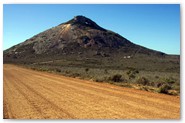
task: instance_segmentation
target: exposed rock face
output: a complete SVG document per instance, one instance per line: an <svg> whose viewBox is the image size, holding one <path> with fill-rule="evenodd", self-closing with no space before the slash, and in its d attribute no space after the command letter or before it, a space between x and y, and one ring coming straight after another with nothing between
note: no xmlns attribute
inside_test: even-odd
<svg viewBox="0 0 185 123"><path fill-rule="evenodd" d="M138 50L139 49L143 49L139 51L142 53L151 54L159 54L159 52L147 49L143 47L138 46L118 34L111 31L105 29L101 27L91 20L83 16L77 16L65 23L63 23L57 26L40 33L25 41L24 42L10 48L5 51L4 52L4 59L9 58L21 58L25 57L29 58L31 57L35 57L38 55L45 55L46 58L48 54L59 55L66 54L64 55L71 54L71 52L82 54L84 53L81 51L77 51L80 49L78 48L85 49L90 49L97 53L99 50L103 50L103 52L114 50L122 49L121 51L125 53L132 53ZM105 51L104 49L110 49ZM102 54L106 54L108 53L104 53Z"/></svg>
<svg viewBox="0 0 185 123"><path fill-rule="evenodd" d="M106 30L96 24L96 23L89 19L83 16L75 16L74 19L71 20L66 23L69 23L73 25L78 25L92 28L93 29L101 30L106 31Z"/></svg>

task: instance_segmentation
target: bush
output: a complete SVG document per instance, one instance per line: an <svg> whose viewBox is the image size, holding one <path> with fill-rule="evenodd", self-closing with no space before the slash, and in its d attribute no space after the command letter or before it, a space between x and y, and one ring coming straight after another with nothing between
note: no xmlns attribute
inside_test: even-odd
<svg viewBox="0 0 185 123"><path fill-rule="evenodd" d="M108 74L108 70L106 68L104 71L105 74Z"/></svg>
<svg viewBox="0 0 185 123"><path fill-rule="evenodd" d="M138 74L139 72L139 71L133 68L131 69L127 72L128 75L132 73L133 74Z"/></svg>
<svg viewBox="0 0 185 123"><path fill-rule="evenodd" d="M162 85L159 89L159 93L161 93L168 94L168 90L172 89L171 88L171 86L167 84Z"/></svg>
<svg viewBox="0 0 185 123"><path fill-rule="evenodd" d="M166 78L165 81L166 82L170 84L174 84L176 80L174 78L170 77L168 78Z"/></svg>
<svg viewBox="0 0 185 123"><path fill-rule="evenodd" d="M121 82L122 80L122 75L118 74L116 74L112 76L107 79L114 82Z"/></svg>
<svg viewBox="0 0 185 123"><path fill-rule="evenodd" d="M98 82L103 82L105 80L98 78L96 78L95 81Z"/></svg>
<svg viewBox="0 0 185 123"><path fill-rule="evenodd" d="M126 72L127 74L127 75L131 74L131 70L130 70Z"/></svg>
<svg viewBox="0 0 185 123"><path fill-rule="evenodd" d="M137 82L139 84L145 85L149 85L150 84L148 79L144 77L142 77L138 79Z"/></svg>
<svg viewBox="0 0 185 123"><path fill-rule="evenodd" d="M155 87L159 88L160 87L165 83L163 82L156 82Z"/></svg>
<svg viewBox="0 0 185 123"><path fill-rule="evenodd" d="M68 76L75 78L75 77L79 77L81 75L78 73L72 73Z"/></svg>
<svg viewBox="0 0 185 123"><path fill-rule="evenodd" d="M130 69L129 72L128 70L126 74L128 75L129 79L132 79L136 77L136 73L137 74L140 72L138 70L134 69Z"/></svg>
<svg viewBox="0 0 185 123"><path fill-rule="evenodd" d="M143 86L139 88L141 89L139 90L142 90L149 91L149 87L147 86Z"/></svg>
<svg viewBox="0 0 185 123"><path fill-rule="evenodd" d="M172 89L173 88L175 90L179 91L180 89L180 85L173 85Z"/></svg>
<svg viewBox="0 0 185 123"><path fill-rule="evenodd" d="M61 69L57 68L56 67L56 72L61 72Z"/></svg>
<svg viewBox="0 0 185 123"><path fill-rule="evenodd" d="M155 76L156 79L159 79L159 76Z"/></svg>
<svg viewBox="0 0 185 123"><path fill-rule="evenodd" d="M66 69L65 74L68 74L72 72L67 70Z"/></svg>
<svg viewBox="0 0 185 123"><path fill-rule="evenodd" d="M170 95L178 95L178 91L174 90L169 90L168 93Z"/></svg>
<svg viewBox="0 0 185 123"><path fill-rule="evenodd" d="M85 71L88 72L89 70L89 68L85 68Z"/></svg>
<svg viewBox="0 0 185 123"><path fill-rule="evenodd" d="M134 74L130 74L129 77L129 79L134 79L136 76Z"/></svg>
<svg viewBox="0 0 185 123"><path fill-rule="evenodd" d="M30 68L33 70L38 70L35 68Z"/></svg>

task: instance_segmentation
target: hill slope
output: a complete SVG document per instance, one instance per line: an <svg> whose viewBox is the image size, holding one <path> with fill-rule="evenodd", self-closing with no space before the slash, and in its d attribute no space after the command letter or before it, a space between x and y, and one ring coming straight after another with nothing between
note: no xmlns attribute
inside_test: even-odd
<svg viewBox="0 0 185 123"><path fill-rule="evenodd" d="M123 37L118 34L111 31L105 29L101 27L91 20L83 16L77 16L65 23L63 23L57 26L40 33L27 40L8 49L4 51L4 61L14 61L16 58L16 61L25 61L29 60L34 61L40 59L43 61L42 59L49 60L52 56L52 60L54 55L56 58L62 58L70 56L73 57L95 57L93 56L109 57L113 56L117 54L121 54L123 56L132 56L136 53L147 55L152 55L163 56L164 53L151 50L141 46L135 44Z"/></svg>

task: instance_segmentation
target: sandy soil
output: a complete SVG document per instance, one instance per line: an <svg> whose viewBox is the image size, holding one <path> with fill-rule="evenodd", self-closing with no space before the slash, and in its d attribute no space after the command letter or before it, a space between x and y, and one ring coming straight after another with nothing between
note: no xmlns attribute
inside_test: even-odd
<svg viewBox="0 0 185 123"><path fill-rule="evenodd" d="M172 96L163 94L159 94L138 90L120 87L112 85L105 83L99 83L72 78L66 77L59 75L43 72L34 71L13 65L4 64L3 75L3 84L4 88L3 93L3 103L4 119L10 118L11 119L180 119L180 98L176 96Z"/></svg>

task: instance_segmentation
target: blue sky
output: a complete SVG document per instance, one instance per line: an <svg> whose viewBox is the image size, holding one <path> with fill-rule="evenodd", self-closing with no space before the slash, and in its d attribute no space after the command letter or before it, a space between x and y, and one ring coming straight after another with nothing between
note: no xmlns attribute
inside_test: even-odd
<svg viewBox="0 0 185 123"><path fill-rule="evenodd" d="M134 43L144 46L148 48L164 52L170 54L180 54L180 5L178 4L121 4L73 4L11 4L4 4L3 9L3 48L4 50L16 44L20 43L45 30L58 25L71 19L77 15L83 15L91 19L104 28L111 30L121 35Z"/></svg>

